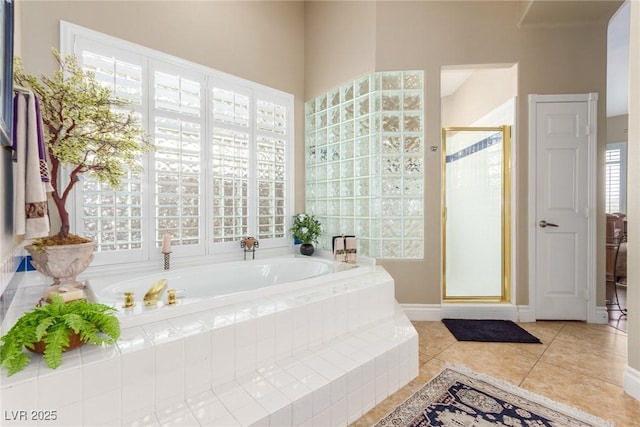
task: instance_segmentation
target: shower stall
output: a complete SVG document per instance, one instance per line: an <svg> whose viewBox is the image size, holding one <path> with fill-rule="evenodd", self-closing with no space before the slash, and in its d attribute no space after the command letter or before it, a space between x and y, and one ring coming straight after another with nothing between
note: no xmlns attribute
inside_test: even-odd
<svg viewBox="0 0 640 427"><path fill-rule="evenodd" d="M442 130L443 155L442 198L443 300L448 302L465 301L508 302L510 296L510 126L493 127L447 127Z"/></svg>

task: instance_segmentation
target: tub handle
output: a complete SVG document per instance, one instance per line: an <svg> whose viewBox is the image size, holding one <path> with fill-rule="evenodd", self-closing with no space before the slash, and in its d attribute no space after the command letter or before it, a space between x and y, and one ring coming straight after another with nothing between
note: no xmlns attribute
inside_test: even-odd
<svg viewBox="0 0 640 427"><path fill-rule="evenodd" d="M124 291L124 303L122 307L125 308L130 308L135 307L136 304L134 298L134 292L130 291L126 291L125 293Z"/></svg>
<svg viewBox="0 0 640 427"><path fill-rule="evenodd" d="M168 289L167 292L167 305L175 305L176 303L176 289Z"/></svg>

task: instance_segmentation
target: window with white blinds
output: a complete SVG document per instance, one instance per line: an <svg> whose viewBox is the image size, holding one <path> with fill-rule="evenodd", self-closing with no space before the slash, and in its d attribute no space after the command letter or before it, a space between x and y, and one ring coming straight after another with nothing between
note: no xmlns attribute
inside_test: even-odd
<svg viewBox="0 0 640 427"><path fill-rule="evenodd" d="M256 106L257 126L257 148L256 152L257 180L258 192L257 205L258 239L282 238L286 236L285 196L286 192L286 168L287 124L286 120L287 112L284 106L258 98Z"/></svg>
<svg viewBox="0 0 640 427"><path fill-rule="evenodd" d="M626 143L611 143L607 145L605 153L605 209L607 213L611 213L626 212Z"/></svg>
<svg viewBox="0 0 640 427"><path fill-rule="evenodd" d="M153 183L155 230L153 240L156 247L161 246L162 235L169 233L172 237L172 245L179 248L193 245L197 248L194 253L201 252L205 235L201 221L203 193L204 171L200 161L206 156L204 128L206 127L204 109L204 88L206 84L204 76L158 61L150 61L151 91L152 108L150 114L153 139L156 150L151 154L154 160L151 168L155 173Z"/></svg>
<svg viewBox="0 0 640 427"><path fill-rule="evenodd" d="M246 236L255 236L264 248L290 245L288 233L292 194L292 134L293 96L285 93L77 26L63 22L61 53L76 53L85 70L93 72L98 80L120 97L131 101L131 107L151 136L156 150L140 158L143 173L131 173L124 179L122 188L114 190L86 176L77 188L74 224L77 233L91 237L98 243L94 264L159 259L162 235L171 234L173 256L201 255L227 252L231 248L239 247L239 240Z"/></svg>
<svg viewBox="0 0 640 427"><path fill-rule="evenodd" d="M101 183L89 176L83 176L82 186L77 186L76 226L78 233L95 240L97 252L112 252L127 253L130 259L142 260L143 237L144 231L142 227L143 193L142 195L143 177L140 173L129 172L122 180L122 188L113 191L106 183ZM100 83L109 88L119 97L131 102L130 107L137 118L141 119L143 108L143 81L141 59L138 55L120 55L119 59L114 48L104 44L96 43L97 49L87 50L82 43L78 43L79 50L78 57L85 70L92 72Z"/></svg>
<svg viewBox="0 0 640 427"><path fill-rule="evenodd" d="M251 98L248 92L237 88L221 87L225 82L215 82L211 92L211 118L213 123L211 167L213 210L213 239L214 243L235 241L243 235L248 235L248 195L250 164L250 151L251 129L250 122Z"/></svg>

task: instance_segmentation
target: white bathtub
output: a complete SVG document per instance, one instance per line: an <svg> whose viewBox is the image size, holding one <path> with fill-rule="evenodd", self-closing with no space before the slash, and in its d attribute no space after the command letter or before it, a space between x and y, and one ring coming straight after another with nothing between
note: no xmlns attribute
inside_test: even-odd
<svg viewBox="0 0 640 427"><path fill-rule="evenodd" d="M136 294L136 308L121 311L122 334L114 347L83 346L67 356L58 371L40 369L42 356L34 355L35 361L18 375L0 379L0 399L8 409L25 408L42 411L55 408L60 425L93 425L176 424L205 425L213 419L211 409L215 408L218 425L348 425L419 374L418 339L415 330L395 301L393 278L373 260L360 259L358 268L342 263L327 262L315 257L261 260L176 268L165 272L154 266L97 267L82 277L92 295L120 308L118 292L132 289ZM180 280L184 280L184 296L176 306L143 307L142 297L154 280L168 278L169 286L181 287ZM32 295L42 295L48 285L49 279L34 271L21 275L16 299L33 306ZM227 281L237 281L230 294L194 297L196 283L207 289L217 289ZM276 283L275 277L298 280L246 290L245 282ZM87 375L111 379L112 388L87 380ZM25 309L11 304L9 318L16 319ZM60 382L66 393L46 393Z"/></svg>
<svg viewBox="0 0 640 427"><path fill-rule="evenodd" d="M86 280L86 292L89 299L109 305L118 309L122 327L130 327L230 304L235 304L280 293L301 287L317 284L324 280L330 280L334 274L344 275L358 273L356 266L326 260L319 258L284 257L276 258L195 266L150 273L134 273L91 277ZM167 289L176 289L177 304L173 306L166 305L166 291L159 297L157 305L150 307L144 306L143 298L148 289L159 279L167 279ZM129 291L134 292L135 307L123 309L124 293Z"/></svg>

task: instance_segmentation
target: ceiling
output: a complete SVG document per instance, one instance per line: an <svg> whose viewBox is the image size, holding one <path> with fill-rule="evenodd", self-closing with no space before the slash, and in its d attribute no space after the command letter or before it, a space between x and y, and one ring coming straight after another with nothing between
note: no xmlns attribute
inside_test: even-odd
<svg viewBox="0 0 640 427"><path fill-rule="evenodd" d="M600 25L609 22L608 33L607 64L607 116L623 115L628 113L628 63L629 38L629 3L621 0L530 0L522 3L523 10L519 25L521 27L547 27L593 25ZM442 69L441 97L452 95L476 69Z"/></svg>
<svg viewBox="0 0 640 427"><path fill-rule="evenodd" d="M519 23L519 27L544 27L599 24L607 23L612 16L620 7L624 2L621 0L529 0L524 7L523 13Z"/></svg>

